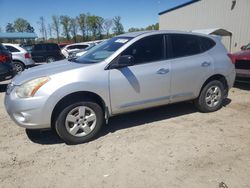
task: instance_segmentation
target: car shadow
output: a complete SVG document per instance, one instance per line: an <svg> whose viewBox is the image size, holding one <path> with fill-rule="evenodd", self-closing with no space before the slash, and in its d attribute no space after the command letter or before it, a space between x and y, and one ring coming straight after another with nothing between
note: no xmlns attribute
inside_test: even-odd
<svg viewBox="0 0 250 188"><path fill-rule="evenodd" d="M234 85L234 87L239 89L246 90L250 91L250 80L249 82L241 81L236 81Z"/></svg>
<svg viewBox="0 0 250 188"><path fill-rule="evenodd" d="M7 84L0 84L0 93L2 93L6 92L7 88Z"/></svg>
<svg viewBox="0 0 250 188"><path fill-rule="evenodd" d="M26 129L26 134L30 140L34 143L42 144L43 145L62 144L63 142L60 138L56 133L55 131L49 129L47 130L36 130Z"/></svg>
<svg viewBox="0 0 250 188"><path fill-rule="evenodd" d="M110 118L108 125L103 126L102 130L100 132L97 137L97 139L111 133L121 130L143 125L150 126L150 123L173 118L181 116L198 112L198 111L194 106L192 102L183 102L181 103L173 104L154 108L133 112L126 114L121 115ZM38 144L48 145L55 144L62 144L63 142L57 135L54 131L50 130L26 130L26 134L31 141ZM225 99L223 105L224 107L231 103L231 99Z"/></svg>

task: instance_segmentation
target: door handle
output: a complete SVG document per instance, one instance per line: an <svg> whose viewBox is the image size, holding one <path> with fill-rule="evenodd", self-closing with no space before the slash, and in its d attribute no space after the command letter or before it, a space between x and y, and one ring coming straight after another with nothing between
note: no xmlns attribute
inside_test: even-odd
<svg viewBox="0 0 250 188"><path fill-rule="evenodd" d="M160 74L167 74L169 71L169 69L166 69L162 68L160 69L155 73Z"/></svg>
<svg viewBox="0 0 250 188"><path fill-rule="evenodd" d="M211 65L211 62L206 62L206 61L202 63L201 66L203 67L207 67Z"/></svg>

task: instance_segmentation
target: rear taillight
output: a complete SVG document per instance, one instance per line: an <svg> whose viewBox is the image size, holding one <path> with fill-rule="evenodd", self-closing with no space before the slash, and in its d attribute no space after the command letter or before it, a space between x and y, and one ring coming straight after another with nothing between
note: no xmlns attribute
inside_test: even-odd
<svg viewBox="0 0 250 188"><path fill-rule="evenodd" d="M31 57L32 56L28 53L25 53L25 57L26 59L30 59Z"/></svg>
<svg viewBox="0 0 250 188"><path fill-rule="evenodd" d="M3 55L1 55L0 53L0 63L4 63L9 61L10 59L10 57L6 55L1 54Z"/></svg>
<svg viewBox="0 0 250 188"><path fill-rule="evenodd" d="M232 63L235 64L236 63L236 59L234 55L230 54L228 54L229 59L230 58Z"/></svg>

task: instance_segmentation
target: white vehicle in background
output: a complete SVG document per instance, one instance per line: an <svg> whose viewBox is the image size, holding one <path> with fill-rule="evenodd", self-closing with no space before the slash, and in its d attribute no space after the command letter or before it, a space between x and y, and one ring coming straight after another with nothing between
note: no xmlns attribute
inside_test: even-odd
<svg viewBox="0 0 250 188"><path fill-rule="evenodd" d="M29 53L18 44L3 43L4 46L11 52L14 66L15 66L16 70L18 73L21 72L26 68L30 67L30 66L34 65L34 62L31 57L31 54Z"/></svg>
<svg viewBox="0 0 250 188"><path fill-rule="evenodd" d="M67 58L69 57L70 53L75 52L81 50L83 50L91 46L96 45L106 40L95 40L97 41L84 42L80 43L76 43L65 46L61 51L63 55Z"/></svg>
<svg viewBox="0 0 250 188"><path fill-rule="evenodd" d="M86 53L92 48L96 46L98 44L91 44L90 46L82 50L77 50L69 53L68 59L75 59L80 57Z"/></svg>
<svg viewBox="0 0 250 188"><path fill-rule="evenodd" d="M76 43L65 46L61 51L63 55L67 58L68 58L69 54L70 53L75 51L82 50L90 46L90 44L85 42L83 43Z"/></svg>

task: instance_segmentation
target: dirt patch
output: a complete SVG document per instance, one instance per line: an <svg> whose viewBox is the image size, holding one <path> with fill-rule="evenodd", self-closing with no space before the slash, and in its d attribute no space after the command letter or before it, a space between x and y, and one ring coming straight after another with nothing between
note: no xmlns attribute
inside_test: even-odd
<svg viewBox="0 0 250 188"><path fill-rule="evenodd" d="M6 114L3 104L4 93L0 93L0 116L1 120L0 143L0 187L84 187L88 188L107 187L188 187L196 188L205 187L226 187L230 188L237 187L245 188L250 187L249 179L250 171L250 87L246 85L238 85L230 91L229 98L222 109L218 112L206 114L197 112L191 103L181 103L119 116L111 119L109 125L105 126L97 139L85 144L74 146L65 145L52 131L27 131L15 125ZM7 86L2 86L2 91Z"/></svg>

